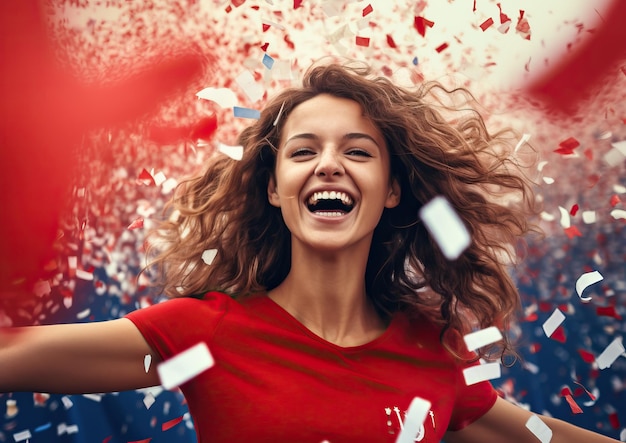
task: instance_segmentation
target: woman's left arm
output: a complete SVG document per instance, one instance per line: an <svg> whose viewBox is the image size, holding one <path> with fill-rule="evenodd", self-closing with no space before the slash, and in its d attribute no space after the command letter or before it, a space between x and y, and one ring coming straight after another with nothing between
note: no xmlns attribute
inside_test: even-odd
<svg viewBox="0 0 626 443"><path fill-rule="evenodd" d="M561 420L536 414L519 407L499 397L493 407L480 418L460 431L446 433L444 439L445 443L484 443L508 441L513 441L517 443L536 443L540 441L526 426L528 419L533 415L537 415L552 431L551 443L608 443L618 441L610 438L576 426Z"/></svg>

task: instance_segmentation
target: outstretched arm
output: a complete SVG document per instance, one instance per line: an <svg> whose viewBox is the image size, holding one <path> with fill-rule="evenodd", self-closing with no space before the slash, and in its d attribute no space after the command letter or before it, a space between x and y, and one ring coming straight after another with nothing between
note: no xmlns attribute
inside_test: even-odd
<svg viewBox="0 0 626 443"><path fill-rule="evenodd" d="M446 433L444 440L448 443L480 443L489 442L512 441L519 443L538 443L540 440L526 427L526 423L533 413L523 409L499 397L495 404L484 416L460 431ZM617 441L610 438L578 427L561 420L540 415L541 420L551 429L553 434L550 443L608 443Z"/></svg>
<svg viewBox="0 0 626 443"><path fill-rule="evenodd" d="M40 326L0 330L0 392L35 391L66 394L112 392L159 385L159 379L155 368L159 358L151 349L133 323L126 318L102 322ZM144 357L148 354L152 354L152 363L147 374L144 367Z"/></svg>

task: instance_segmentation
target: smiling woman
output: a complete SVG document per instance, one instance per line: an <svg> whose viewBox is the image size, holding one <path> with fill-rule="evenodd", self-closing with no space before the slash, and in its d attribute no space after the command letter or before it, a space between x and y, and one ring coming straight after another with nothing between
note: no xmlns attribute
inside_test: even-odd
<svg viewBox="0 0 626 443"><path fill-rule="evenodd" d="M492 339L477 346L463 346L461 338L476 329L490 331L507 328L519 306L519 297L507 270L520 239L533 228L526 218L536 210L530 183L522 176L515 136L506 131L490 134L478 112L462 112L450 120L444 118L442 97L459 95L471 100L467 90L448 91L438 84L427 84L415 91L400 88L384 78L373 78L366 66L330 64L310 68L301 87L288 89L271 100L258 121L241 133L242 161L216 156L203 174L180 184L170 204L171 213L151 236L152 265L171 300L127 314L126 318L94 324L47 326L0 334L0 386L0 390L35 389L57 392L97 392L145 387L161 382L169 387L180 385L193 417L199 442L389 442L398 441L449 442L502 441L533 442L550 433L555 441L602 442L611 440L557 420L537 416L499 398L477 360L513 353L512 345L504 338L494 349ZM471 236L472 242L454 261L448 260L418 214L436 197L446 199ZM169 359L185 357L204 349L205 366L197 370L195 357L176 367L194 371L191 377L167 377ZM146 353L159 365L161 378L153 366L143 369ZM202 259L208 249L214 258L208 266ZM449 214L441 213L438 220L444 225Z"/></svg>

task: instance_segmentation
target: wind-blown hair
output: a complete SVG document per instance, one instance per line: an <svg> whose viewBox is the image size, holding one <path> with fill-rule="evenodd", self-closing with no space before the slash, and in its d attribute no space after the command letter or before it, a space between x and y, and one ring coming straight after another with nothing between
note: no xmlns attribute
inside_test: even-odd
<svg viewBox="0 0 626 443"><path fill-rule="evenodd" d="M364 66L330 64L310 68L305 74L302 87L286 89L269 101L258 120L241 133L239 140L244 149L242 161L236 161L224 156L214 157L203 174L180 184L167 208L175 214L152 233L149 251L158 250L151 264L156 265L165 293L170 296L194 295L211 290L223 290L235 297L275 288L282 282L290 270L290 234L278 209L268 203L267 186L274 169L281 132L290 113L298 105L322 93L353 100L360 104L364 114L381 130L390 154L392 175L401 185L401 201L397 207L385 210L374 234L366 271L366 291L377 309L384 316L400 310L424 313L442 326L442 340L446 345L448 333L455 331L462 335L474 329L495 325L504 329L520 306L517 290L509 274L509 265L515 260L522 236L535 228L528 220L529 214L536 212L532 183L522 174L513 147L518 138L508 129L490 135L478 111L468 108L449 121L443 114L455 110L443 103L442 97L462 97L465 105L474 99L466 89L448 90L438 83L427 83L414 90L399 87L385 77L373 77L370 69ZM451 203L470 233L473 242L456 261L447 260L419 218L419 209L436 196L443 196ZM209 266L202 261L203 250L217 249L214 261Z"/></svg>

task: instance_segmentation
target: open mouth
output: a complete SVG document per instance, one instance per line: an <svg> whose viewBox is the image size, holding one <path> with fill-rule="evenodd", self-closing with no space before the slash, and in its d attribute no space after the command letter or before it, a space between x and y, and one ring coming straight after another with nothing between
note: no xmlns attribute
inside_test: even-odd
<svg viewBox="0 0 626 443"><path fill-rule="evenodd" d="M317 215L328 216L340 216L348 213L354 208L354 202L353 198L344 192L334 191L320 191L312 194L307 201L307 207L309 210Z"/></svg>

